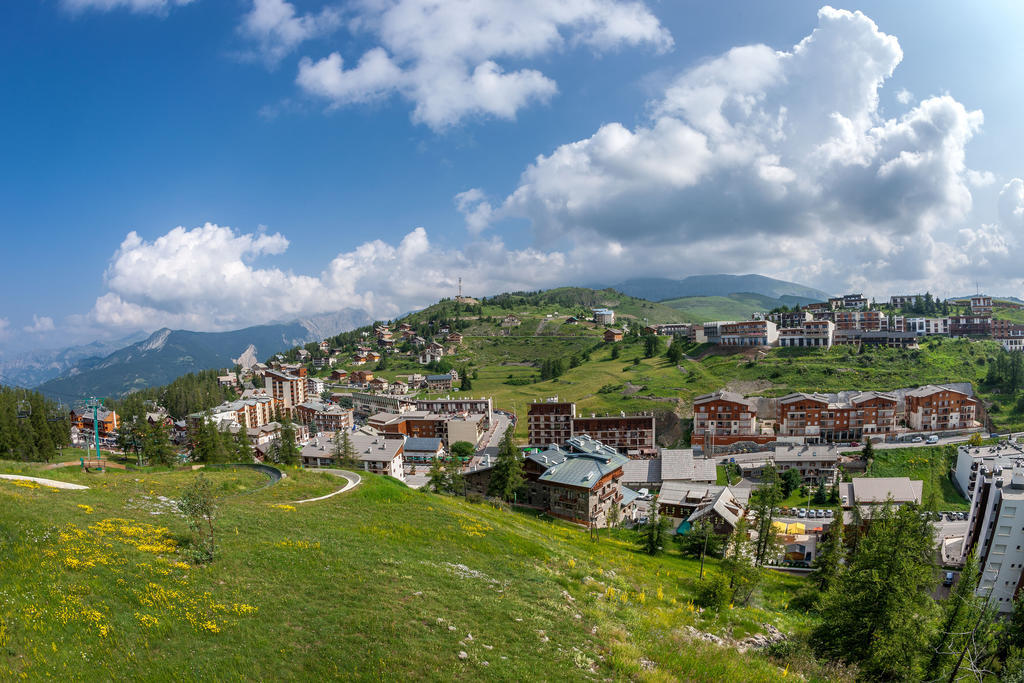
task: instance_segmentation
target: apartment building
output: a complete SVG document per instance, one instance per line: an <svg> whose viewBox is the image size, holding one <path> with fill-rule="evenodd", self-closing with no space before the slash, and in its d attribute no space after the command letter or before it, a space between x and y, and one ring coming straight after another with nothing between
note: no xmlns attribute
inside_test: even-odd
<svg viewBox="0 0 1024 683"><path fill-rule="evenodd" d="M893 331L902 332L911 332L921 336L940 335L949 335L950 331L950 320L948 317L936 318L893 316L892 327Z"/></svg>
<svg viewBox="0 0 1024 683"><path fill-rule="evenodd" d="M223 403L207 411L196 412L187 416L188 422L194 425L201 423L208 415L211 421L218 425L235 423L248 429L255 429L272 422L275 418L277 403L275 399L268 395L252 394L237 400Z"/></svg>
<svg viewBox="0 0 1024 683"><path fill-rule="evenodd" d="M1019 449L974 462L976 480L972 493L967 532L963 546L964 558L973 551L979 562L981 577L976 595L988 597L990 604L1003 614L1011 612L1014 599L1024 586L1024 455Z"/></svg>
<svg viewBox="0 0 1024 683"><path fill-rule="evenodd" d="M549 401L530 404L527 417L528 441L531 446L538 447L568 442L572 437L587 435L632 457L640 458L651 457L657 453L654 413L633 414L577 416L575 403Z"/></svg>
<svg viewBox="0 0 1024 683"><path fill-rule="evenodd" d="M574 402L558 402L556 398L543 402L530 404L527 417L528 440L529 446L540 447L563 443L573 436L573 420L576 416L576 407Z"/></svg>
<svg viewBox="0 0 1024 683"><path fill-rule="evenodd" d="M954 337L971 336L990 336L992 328L992 320L990 314L972 314L970 315L958 315L950 316L949 321L949 334Z"/></svg>
<svg viewBox="0 0 1024 683"><path fill-rule="evenodd" d="M929 385L907 392L905 410L908 427L916 431L936 431L966 429L976 427L977 401L965 393L944 386Z"/></svg>
<svg viewBox="0 0 1024 683"><path fill-rule="evenodd" d="M775 346L779 336L776 324L769 320L753 320L724 324L720 328L720 344L727 346Z"/></svg>
<svg viewBox="0 0 1024 683"><path fill-rule="evenodd" d="M889 316L877 310L839 310L834 313L833 319L837 330L880 331L889 331Z"/></svg>
<svg viewBox="0 0 1024 683"><path fill-rule="evenodd" d="M832 310L832 305L828 302L819 302L805 305L803 308L804 311L811 313L813 319L831 319Z"/></svg>
<svg viewBox="0 0 1024 683"><path fill-rule="evenodd" d="M841 310L865 310L869 308L869 300L859 293L857 294L849 294L838 297L830 298L828 302L832 310L838 311Z"/></svg>
<svg viewBox="0 0 1024 683"><path fill-rule="evenodd" d="M688 323L670 323L668 324L660 324L654 326L654 333L660 336L689 336L694 324Z"/></svg>
<svg viewBox="0 0 1024 683"><path fill-rule="evenodd" d="M830 320L812 320L804 322L799 327L783 327L778 330L778 342L780 347L830 348L834 344L835 324Z"/></svg>
<svg viewBox="0 0 1024 683"><path fill-rule="evenodd" d="M354 423L352 408L344 408L339 405L311 398L295 407L295 421L307 425L315 425L318 432L328 431L332 432L351 429Z"/></svg>
<svg viewBox="0 0 1024 683"><path fill-rule="evenodd" d="M268 370L265 375L265 387L268 394L276 400L276 406L282 414L290 418L294 417L294 407L305 401L307 396L307 385L304 377L279 370Z"/></svg>
<svg viewBox="0 0 1024 683"><path fill-rule="evenodd" d="M1010 467L1018 460L1024 460L1024 445L1014 441L1009 441L989 446L974 446L962 445L958 447L957 458L954 468L953 475L954 483L962 495L969 500L973 498L978 475L985 470L993 471L997 467L1005 468Z"/></svg>
<svg viewBox="0 0 1024 683"><path fill-rule="evenodd" d="M805 323L814 320L813 316L808 310L796 310L798 311L772 312L767 315L767 319L776 324L779 329L786 328L794 328L801 327Z"/></svg>
<svg viewBox="0 0 1024 683"><path fill-rule="evenodd" d="M454 398L420 399L415 400L415 409L440 414L481 414L487 423L491 422L493 412L492 399L488 398Z"/></svg>
<svg viewBox="0 0 1024 683"><path fill-rule="evenodd" d="M388 413L379 413L370 417L367 424L370 428L385 434L399 434L412 438L436 438L441 440L447 450L452 444L461 441L466 441L476 446L485 430L482 415L442 415L425 411L410 411L402 414Z"/></svg>
<svg viewBox="0 0 1024 683"><path fill-rule="evenodd" d="M892 295L889 302L890 306L898 309L903 307L916 305L917 302L924 299L923 295L916 294L914 295Z"/></svg>
<svg viewBox="0 0 1024 683"><path fill-rule="evenodd" d="M831 401L825 395L796 392L779 399L779 415L780 435L804 437L807 443L820 443L836 441L859 441L866 435L884 436L895 432L897 399L893 394L870 391L855 395L848 401Z"/></svg>
<svg viewBox="0 0 1024 683"><path fill-rule="evenodd" d="M691 443L694 447L710 451L715 446L725 446L742 441L751 441L757 443L766 443L776 438L772 432L763 435L759 433L757 419L757 407L754 401L734 392L720 390L713 393L696 397L693 404L694 418Z"/></svg>
<svg viewBox="0 0 1024 683"><path fill-rule="evenodd" d="M1024 325L1007 320L1001 319L992 319L990 325L991 333L994 338L999 339L1007 339L1011 338L1024 337Z"/></svg>
<svg viewBox="0 0 1024 683"><path fill-rule="evenodd" d="M702 327L703 331L703 341L708 343L717 344L722 344L722 327L729 325L736 324L737 321L710 321L703 323Z"/></svg>
<svg viewBox="0 0 1024 683"><path fill-rule="evenodd" d="M351 397L353 409L356 415L363 417L385 412L400 414L418 409L414 400L401 395L389 394L376 394L364 392L352 392Z"/></svg>
<svg viewBox="0 0 1024 683"><path fill-rule="evenodd" d="M594 322L599 325L612 325L615 321L615 314L613 310L606 308L596 308L592 310L594 318Z"/></svg>
<svg viewBox="0 0 1024 683"><path fill-rule="evenodd" d="M623 465L628 459L613 448L581 435L570 440L572 450L564 454L564 460L548 468L538 478L538 483L547 488L548 498L546 511L552 515L578 523L601 527L606 526L609 510L622 502L621 478Z"/></svg>
<svg viewBox="0 0 1024 683"><path fill-rule="evenodd" d="M563 445L553 444L539 451L526 453L523 462L524 487L517 493L517 502L543 510L552 515L579 524L600 527L606 526L610 511L617 505L624 515L637 494L621 485L623 466L629 460L613 448L585 436L573 437ZM464 473L468 491L486 495L493 464Z"/></svg>
<svg viewBox="0 0 1024 683"><path fill-rule="evenodd" d="M976 315L981 314L991 314L993 307L992 297L985 295L975 295L970 299L971 312Z"/></svg>
<svg viewBox="0 0 1024 683"><path fill-rule="evenodd" d="M919 348L919 340L916 334L912 332L883 331L837 330L834 336L834 344L882 348Z"/></svg>
<svg viewBox="0 0 1024 683"><path fill-rule="evenodd" d="M652 457L658 453L655 441L655 419L653 413L629 414L621 412L617 415L602 415L579 416L573 419L573 437L586 435L631 457L638 458Z"/></svg>

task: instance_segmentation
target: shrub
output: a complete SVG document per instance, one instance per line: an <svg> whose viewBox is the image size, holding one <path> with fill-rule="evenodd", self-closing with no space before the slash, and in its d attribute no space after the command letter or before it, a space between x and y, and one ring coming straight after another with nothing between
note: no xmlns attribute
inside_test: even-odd
<svg viewBox="0 0 1024 683"><path fill-rule="evenodd" d="M698 582L696 590L696 603L705 608L718 611L728 605L732 591L729 587L729 583L725 576L714 574L708 574L704 580Z"/></svg>
<svg viewBox="0 0 1024 683"><path fill-rule="evenodd" d="M481 504L485 502L485 498L482 494L476 493L469 493L466 497L467 501L471 503L477 504Z"/></svg>

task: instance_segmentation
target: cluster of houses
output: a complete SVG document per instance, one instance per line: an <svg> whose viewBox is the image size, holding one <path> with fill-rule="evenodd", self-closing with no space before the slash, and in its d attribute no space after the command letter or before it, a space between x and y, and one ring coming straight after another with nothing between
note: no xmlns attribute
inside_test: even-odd
<svg viewBox="0 0 1024 683"><path fill-rule="evenodd" d="M795 311L776 311L765 314L757 313L749 321L715 321L696 323L654 325L645 328L649 333L684 337L696 343L708 343L737 347L768 346L810 348L830 348L834 345L850 345L870 347L917 348L921 337L936 335L955 337L992 337L1009 350L1024 350L1024 325L992 318L993 304L991 297L979 295L955 304L970 305L970 312L934 318L891 315L873 308L862 294L851 294L830 299L826 302L809 304ZM898 308L923 298L917 295L892 297L891 306Z"/></svg>
<svg viewBox="0 0 1024 683"><path fill-rule="evenodd" d="M696 397L693 404L694 418L691 442L695 448L712 452L737 445L766 444L778 441L809 444L860 441L866 437L875 440L889 440L905 434L952 433L977 429L979 425L979 402L971 393L969 385L940 386L928 385L917 388L892 392L845 392L835 395L795 392L779 398L750 397L724 390Z"/></svg>

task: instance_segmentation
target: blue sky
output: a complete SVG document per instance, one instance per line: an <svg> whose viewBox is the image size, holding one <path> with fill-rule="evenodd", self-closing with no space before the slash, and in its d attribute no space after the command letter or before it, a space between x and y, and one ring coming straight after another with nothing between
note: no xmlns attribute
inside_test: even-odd
<svg viewBox="0 0 1024 683"><path fill-rule="evenodd" d="M0 312L0 352L77 342L163 326L223 329L353 305L386 317L450 294L459 275L471 293L614 281L637 275L681 276L710 272L754 272L790 278L836 292L853 289L880 295L924 289L951 294L981 288L1021 296L1019 241L1024 224L1021 112L1024 108L1024 11L1018 3L866 3L823 11L818 3L568 0L564 3L487 1L397 0L333 3L274 0L27 0L4 3L0 13L0 221L7 256L0 283L8 295Z"/></svg>

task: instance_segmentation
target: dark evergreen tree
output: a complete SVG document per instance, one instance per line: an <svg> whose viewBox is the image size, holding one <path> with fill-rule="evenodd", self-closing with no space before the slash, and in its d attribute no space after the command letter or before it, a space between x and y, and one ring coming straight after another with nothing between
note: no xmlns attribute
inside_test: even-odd
<svg viewBox="0 0 1024 683"><path fill-rule="evenodd" d="M642 551L649 555L657 555L662 552L666 543L670 521L661 514L658 507L657 496L654 496L650 504L650 510L647 522L639 527L638 534L638 543Z"/></svg>
<svg viewBox="0 0 1024 683"><path fill-rule="evenodd" d="M513 431L510 427L505 433L499 446L496 463L493 468L488 487L488 494L509 502L514 500L518 491L523 487L524 483L522 457L513 440Z"/></svg>
<svg viewBox="0 0 1024 683"><path fill-rule="evenodd" d="M823 596L821 608L822 620L812 633L812 645L820 656L856 664L865 677L882 680L921 680L928 647L934 638L934 619L938 610L929 594L935 582L932 560L935 548L932 525L922 517L915 506L894 507L891 502L884 505L872 516L866 533L851 556L849 567Z"/></svg>

